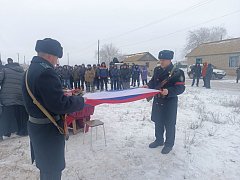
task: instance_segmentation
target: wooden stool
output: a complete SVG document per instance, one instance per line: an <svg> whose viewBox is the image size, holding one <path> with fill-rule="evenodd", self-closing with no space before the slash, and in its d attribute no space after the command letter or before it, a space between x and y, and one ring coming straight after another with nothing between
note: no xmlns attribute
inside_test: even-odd
<svg viewBox="0 0 240 180"><path fill-rule="evenodd" d="M99 120L88 120L90 121L85 121L84 124L84 132L83 145L85 141L85 134L86 128L88 125L91 129L91 150L92 148L92 128L95 127L96 127L96 141L97 139L97 127L99 126L103 126L104 137L105 143L105 147L106 145L106 138L105 131L104 122L103 122Z"/></svg>

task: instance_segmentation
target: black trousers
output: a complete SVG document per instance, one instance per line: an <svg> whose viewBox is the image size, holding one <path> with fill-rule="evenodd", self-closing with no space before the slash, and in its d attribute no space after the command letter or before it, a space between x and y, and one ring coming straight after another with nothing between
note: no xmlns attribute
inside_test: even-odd
<svg viewBox="0 0 240 180"><path fill-rule="evenodd" d="M209 89L211 88L210 81L211 79L210 78L206 78L205 81L205 86L208 90Z"/></svg>
<svg viewBox="0 0 240 180"><path fill-rule="evenodd" d="M207 78L203 77L203 83L204 83L203 87L207 86L206 85L206 79Z"/></svg>
<svg viewBox="0 0 240 180"><path fill-rule="evenodd" d="M82 90L84 90L85 79L86 78L82 77L80 78L80 82Z"/></svg>
<svg viewBox="0 0 240 180"><path fill-rule="evenodd" d="M176 129L175 124L174 122L158 121L156 122L155 123L155 133L156 141L158 141L160 143L164 143L164 139L163 134L164 136L164 130L166 130L166 133L165 146L169 147L173 147L174 146L175 138L175 133Z"/></svg>
<svg viewBox="0 0 240 180"><path fill-rule="evenodd" d="M80 80L74 80L74 85L75 89L80 88Z"/></svg>
<svg viewBox="0 0 240 180"><path fill-rule="evenodd" d="M100 78L101 90L103 90L104 89L104 85L105 85L105 90L108 90L107 86L108 80L108 78L106 77L102 77Z"/></svg>
<svg viewBox="0 0 240 180"><path fill-rule="evenodd" d="M137 83L138 88L140 85L140 78L139 77L137 78L133 78L133 85L135 88L136 85L136 81Z"/></svg>
<svg viewBox="0 0 240 180"><path fill-rule="evenodd" d="M119 80L113 79L111 79L111 90L119 90Z"/></svg>
<svg viewBox="0 0 240 180"><path fill-rule="evenodd" d="M62 175L61 171L59 172L44 172L40 171L40 180L61 180L61 173Z"/></svg>
<svg viewBox="0 0 240 180"><path fill-rule="evenodd" d="M146 85L145 84L147 85L147 79L142 79L142 85Z"/></svg>
<svg viewBox="0 0 240 180"><path fill-rule="evenodd" d="M199 81L200 77L198 76L193 76L192 87L195 83L195 79L197 79L197 81L196 85L198 86L199 85Z"/></svg>
<svg viewBox="0 0 240 180"><path fill-rule="evenodd" d="M100 84L100 79L97 77L95 77L94 80L94 85L97 89L98 90L99 90Z"/></svg>

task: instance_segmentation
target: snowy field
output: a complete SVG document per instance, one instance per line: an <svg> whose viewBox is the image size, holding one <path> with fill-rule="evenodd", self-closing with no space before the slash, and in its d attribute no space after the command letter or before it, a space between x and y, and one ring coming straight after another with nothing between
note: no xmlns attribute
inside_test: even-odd
<svg viewBox="0 0 240 180"><path fill-rule="evenodd" d="M124 104L109 105L107 104L97 106L93 118L101 120L105 122L107 141L107 148L104 144L102 129L98 127L98 141L94 137L93 147L93 151L90 150L90 132L86 136L86 142L83 146L83 133L81 132L76 135L72 135L66 145L66 168L63 172L62 180L173 180L189 179L194 180L240 180L240 95L239 91L208 89L187 86L186 91L183 95L179 96L179 104L177 124L176 143L173 150L170 154L166 155L160 154L162 146L155 149L149 149L148 144L154 140L154 124L150 121L151 107L152 103L145 100ZM0 179L34 180L38 178L39 173L36 167L31 165L29 147L29 137L20 138L15 136L15 138L7 139L0 143Z"/></svg>

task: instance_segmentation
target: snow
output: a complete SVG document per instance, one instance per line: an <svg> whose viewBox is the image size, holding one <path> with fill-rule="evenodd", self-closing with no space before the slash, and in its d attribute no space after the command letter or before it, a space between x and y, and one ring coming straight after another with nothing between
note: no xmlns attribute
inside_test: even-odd
<svg viewBox="0 0 240 180"><path fill-rule="evenodd" d="M240 114L240 95L239 91L234 91L210 89L191 87L187 86L186 92L179 97L179 103L176 138L176 142L173 151L167 155L160 154L162 146L155 149L149 149L148 144L154 140L154 125L150 119L152 102L142 100L130 103L109 105L105 104L96 107L93 119L97 119L102 120L105 124L107 143L105 148L102 128L98 127L98 139L95 138L95 129L93 129L93 152L90 148L90 133L86 133L85 144L83 144L83 132L70 136L70 140L66 142L66 168L63 172L62 180L135 180L173 180L189 179L222 180L240 180ZM29 139L28 137L21 138L15 137L0 142L0 169L1 179L6 179L31 180L38 179L38 169L30 162Z"/></svg>

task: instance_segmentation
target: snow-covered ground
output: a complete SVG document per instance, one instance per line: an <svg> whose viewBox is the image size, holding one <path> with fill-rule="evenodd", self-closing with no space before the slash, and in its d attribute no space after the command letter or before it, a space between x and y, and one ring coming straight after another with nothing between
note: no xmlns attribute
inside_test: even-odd
<svg viewBox="0 0 240 180"><path fill-rule="evenodd" d="M149 149L148 144L154 140L154 124L150 121L151 107L152 103L145 100L124 104L119 104L111 105L105 104L96 107L93 118L101 120L105 122L107 141L107 146L105 147L101 126L98 129L98 141L94 135L93 151L90 150L90 132L86 136L86 142L83 146L83 133L81 132L76 135L72 135L66 145L66 168L63 172L62 180L161 180L166 180L196 179L203 180L240 180L240 95L239 91L233 91L208 89L192 87L187 86L186 91L183 95L179 96L179 104L177 125L176 142L173 151L167 155L161 155L161 147L154 149ZM7 139L0 143L0 180L4 179L33 180L38 178L38 171L34 165L31 165L29 147L29 137L17 138Z"/></svg>

